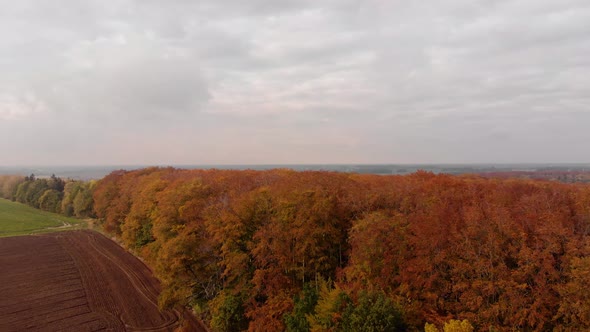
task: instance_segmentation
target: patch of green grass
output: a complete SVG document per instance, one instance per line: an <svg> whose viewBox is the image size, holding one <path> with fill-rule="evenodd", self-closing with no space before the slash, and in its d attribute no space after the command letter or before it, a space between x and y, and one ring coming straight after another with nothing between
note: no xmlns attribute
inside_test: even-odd
<svg viewBox="0 0 590 332"><path fill-rule="evenodd" d="M81 220L65 216L36 209L23 204L9 201L10 200L0 199L0 237L30 234L34 233L67 230L84 228L85 222Z"/></svg>

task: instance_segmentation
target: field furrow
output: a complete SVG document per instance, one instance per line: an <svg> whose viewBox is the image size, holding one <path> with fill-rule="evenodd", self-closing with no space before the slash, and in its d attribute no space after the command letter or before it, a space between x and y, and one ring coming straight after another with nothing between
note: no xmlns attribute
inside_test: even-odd
<svg viewBox="0 0 590 332"><path fill-rule="evenodd" d="M0 238L0 293L0 331L20 331L24 330L51 331L122 331L126 330L143 331L172 331L182 324L190 330L199 331L204 330L187 311L161 311L157 305L157 296L160 290L159 283L144 264L112 241L97 233L89 231L71 231L41 235Z"/></svg>

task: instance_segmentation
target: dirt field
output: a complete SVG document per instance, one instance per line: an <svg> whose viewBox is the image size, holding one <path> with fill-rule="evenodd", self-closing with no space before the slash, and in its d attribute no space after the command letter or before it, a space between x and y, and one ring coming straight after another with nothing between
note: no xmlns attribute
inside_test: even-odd
<svg viewBox="0 0 590 332"><path fill-rule="evenodd" d="M158 283L146 266L115 243L98 233L90 231L73 231L41 235L0 238L0 331L40 330L45 331L97 331L102 330L125 331L173 331L181 326L187 331L206 331L195 318L186 312L170 311L159 311L157 305Z"/></svg>

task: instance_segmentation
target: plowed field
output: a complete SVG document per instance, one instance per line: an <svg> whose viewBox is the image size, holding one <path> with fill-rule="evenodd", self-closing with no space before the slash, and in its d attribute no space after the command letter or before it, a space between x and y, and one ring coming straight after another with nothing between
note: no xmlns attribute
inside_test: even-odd
<svg viewBox="0 0 590 332"><path fill-rule="evenodd" d="M97 331L101 330L124 331L172 331L180 327L189 331L206 331L188 311L160 311L157 306L157 296L160 290L159 283L144 264L112 241L98 233L90 231L72 231L41 235L0 238L0 331L40 330L45 331Z"/></svg>

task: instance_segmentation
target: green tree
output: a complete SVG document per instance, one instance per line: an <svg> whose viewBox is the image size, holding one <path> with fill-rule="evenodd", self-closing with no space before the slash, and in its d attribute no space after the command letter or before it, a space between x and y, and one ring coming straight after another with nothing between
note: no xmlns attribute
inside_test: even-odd
<svg viewBox="0 0 590 332"><path fill-rule="evenodd" d="M401 308L390 299L380 292L373 292L361 291L356 302L357 303L350 302L342 314L341 331L371 332L388 331L406 331L406 326L404 322Z"/></svg>
<svg viewBox="0 0 590 332"><path fill-rule="evenodd" d="M75 216L81 218L94 216L93 211L93 198L92 194L93 184L92 182L85 182L80 184L80 188L75 196L73 200L73 211Z"/></svg>
<svg viewBox="0 0 590 332"><path fill-rule="evenodd" d="M284 318L287 331L295 332L302 331L309 331L311 327L306 317L307 316L313 314L314 309L317 304L319 296L318 292L315 286L309 283L307 283L299 295L295 297L293 311L285 316Z"/></svg>
<svg viewBox="0 0 590 332"><path fill-rule="evenodd" d="M14 198L17 202L24 203L26 203L26 195L28 191L28 189L32 181L26 180L24 182L20 183L17 187L16 194L15 192Z"/></svg>
<svg viewBox="0 0 590 332"><path fill-rule="evenodd" d="M48 181L48 187L59 192L63 192L64 190L65 182L64 180L60 178L55 176L55 174L52 174Z"/></svg>
<svg viewBox="0 0 590 332"><path fill-rule="evenodd" d="M239 296L232 295L222 291L217 297L210 302L210 306L212 315L211 326L214 331L224 332L243 331L248 328L248 321L244 315L244 310L243 299Z"/></svg>
<svg viewBox="0 0 590 332"><path fill-rule="evenodd" d="M39 208L46 211L57 213L59 213L61 208L61 195L63 194L56 190L52 189L47 189L42 195L39 199Z"/></svg>
<svg viewBox="0 0 590 332"><path fill-rule="evenodd" d="M63 198L61 204L61 212L67 216L74 216L74 206L73 202L81 187L80 181L69 181L64 185Z"/></svg>
<svg viewBox="0 0 590 332"><path fill-rule="evenodd" d="M33 181L29 185L25 194L25 203L39 209L39 199L48 188L49 190L48 181L45 179L37 179Z"/></svg>
<svg viewBox="0 0 590 332"><path fill-rule="evenodd" d="M331 281L320 281L320 289L319 298L313 314L307 316L308 321L312 331L339 330L343 311L351 301L350 296L337 285L331 286Z"/></svg>

